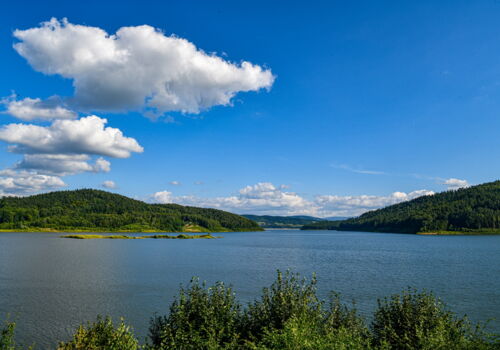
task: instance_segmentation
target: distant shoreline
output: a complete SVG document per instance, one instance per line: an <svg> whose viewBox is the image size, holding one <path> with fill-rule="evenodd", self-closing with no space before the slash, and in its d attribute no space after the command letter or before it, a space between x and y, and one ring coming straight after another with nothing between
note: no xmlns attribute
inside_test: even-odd
<svg viewBox="0 0 500 350"><path fill-rule="evenodd" d="M358 232L375 233L394 234L417 235L440 236L462 235L466 235L470 236L475 235L475 236L488 235L500 235L500 231L444 231L422 232L411 233L405 232L396 232L374 231L353 230L321 229L310 229L306 229L302 231L323 231L346 232Z"/></svg>
<svg viewBox="0 0 500 350"><path fill-rule="evenodd" d="M262 227L264 230L265 231L283 230L292 230L299 231L302 229L300 228L272 228Z"/></svg>
<svg viewBox="0 0 500 350"><path fill-rule="evenodd" d="M176 231L146 230L94 230L72 229L60 230L48 228L31 228L29 229L0 229L0 234L3 233L68 233L99 234L106 233L110 234L133 233L154 233L158 234L165 233L209 233L254 232L263 232L261 231L221 231L223 230L215 231L198 231L194 230ZM486 232L478 231L480 232L468 231L445 231L423 232L412 233L394 232L367 231L340 230L315 229L310 229L310 231L321 231L354 232L381 233L394 234L422 235L425 236L440 236L463 235L471 236L472 235L500 235L500 232ZM298 228L263 228L263 231L302 231Z"/></svg>
<svg viewBox="0 0 500 350"><path fill-rule="evenodd" d="M38 233L36 232L45 233L195 233L194 231L172 231L150 230L99 230L91 229L93 230L72 229L68 229L62 230L47 228L31 228L29 229L0 229L0 233ZM203 233L202 231L196 231L196 233ZM219 231L222 232L227 232L225 231Z"/></svg>
<svg viewBox="0 0 500 350"><path fill-rule="evenodd" d="M263 232L261 231L246 231L248 230L240 231L226 231L222 230L212 231L196 231L192 230L180 231L149 230L94 230L96 229L91 230L73 229L59 230L47 228L35 228L31 229L0 229L0 233L84 233L88 234L97 233L95 234L104 233L116 234L123 233L213 233L248 232Z"/></svg>
<svg viewBox="0 0 500 350"><path fill-rule="evenodd" d="M419 232L415 234L420 235L469 235L467 236L475 235L499 235L500 233L500 232L484 232L464 231L439 231L435 232Z"/></svg>

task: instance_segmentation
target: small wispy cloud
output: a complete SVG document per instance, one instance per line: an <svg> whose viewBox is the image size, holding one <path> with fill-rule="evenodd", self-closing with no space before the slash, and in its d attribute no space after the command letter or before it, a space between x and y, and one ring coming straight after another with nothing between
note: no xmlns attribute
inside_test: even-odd
<svg viewBox="0 0 500 350"><path fill-rule="evenodd" d="M111 180L107 180L105 181L100 185L103 187L109 189L115 189L117 186L115 182Z"/></svg>
<svg viewBox="0 0 500 350"><path fill-rule="evenodd" d="M377 175L385 175L386 173L387 172L373 170L369 170L361 168L357 168L344 164L336 165L338 164L332 164L331 167L351 172L360 174Z"/></svg>
<svg viewBox="0 0 500 350"><path fill-rule="evenodd" d="M471 187L470 183L466 179L450 178L445 178L437 176L431 176L423 174L417 173L389 173L381 171L377 171L360 168L356 168L349 165L343 164L331 164L331 167L355 173L373 175L385 175L405 177L412 177L416 179L423 180L431 181L437 184L447 186L447 190L456 190L462 188Z"/></svg>
<svg viewBox="0 0 500 350"><path fill-rule="evenodd" d="M170 181L169 184L175 186L179 186L182 184L180 183L182 182L178 181L173 180L175 181Z"/></svg>
<svg viewBox="0 0 500 350"><path fill-rule="evenodd" d="M463 179L451 178L447 179L442 183L447 186L448 186L448 190L457 190L457 189L469 187L470 185L467 180Z"/></svg>
<svg viewBox="0 0 500 350"><path fill-rule="evenodd" d="M447 190L456 190L462 188L470 187L471 186L469 182L465 179L452 178L448 178L436 177L419 174L412 174L410 175L418 179L430 180L435 182L441 185L443 185L447 186Z"/></svg>

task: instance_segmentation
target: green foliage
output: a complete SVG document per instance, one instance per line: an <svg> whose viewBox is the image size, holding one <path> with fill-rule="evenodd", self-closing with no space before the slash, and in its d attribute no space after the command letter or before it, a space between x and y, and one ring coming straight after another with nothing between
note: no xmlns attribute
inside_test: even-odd
<svg viewBox="0 0 500 350"><path fill-rule="evenodd" d="M86 327L82 325L78 328L71 341L65 343L61 342L59 345L58 350L135 350L139 349L138 341L133 335L129 327L124 324L123 319L116 328L109 317L103 319L99 316L97 320L94 324L88 324Z"/></svg>
<svg viewBox="0 0 500 350"><path fill-rule="evenodd" d="M314 276L310 281L299 278L299 276L288 271L284 274L278 270L277 280L268 288L264 288L262 298L249 305L243 317L243 331L246 337L250 339L257 339L263 334L266 329L282 329L287 321L294 317L302 319L307 318L314 322L320 320L322 316L321 303L316 294L316 280Z"/></svg>
<svg viewBox="0 0 500 350"><path fill-rule="evenodd" d="M24 348L16 344L15 339L15 330L16 326L15 322L11 322L7 320L1 328L0 326L0 350L20 350ZM24 349L31 350L34 348L31 346Z"/></svg>
<svg viewBox="0 0 500 350"><path fill-rule="evenodd" d="M265 288L260 299L243 308L237 303L231 290L219 283L209 289L194 280L187 289L182 289L179 297L172 305L168 316L157 317L152 320L150 330L151 343L147 348L152 350L175 349L302 349L307 350L320 349L395 349L498 349L498 341L484 333L477 327L473 329L467 319L458 319L441 304L432 294L410 290L381 301L370 329L358 314L354 306L343 304L337 294L332 294L329 303L321 302L316 295L316 281L314 277L309 281L289 272L284 273L278 272L277 279L269 288Z"/></svg>
<svg viewBox="0 0 500 350"><path fill-rule="evenodd" d="M278 271L277 280L268 288L264 288L262 297L244 308L238 303L231 288L219 282L209 288L195 277L186 288L181 287L178 297L171 305L169 315L151 318L148 343L143 348L147 350L214 350L218 349L277 350L414 350L487 350L500 349L500 342L498 336L485 333L480 326L474 326L465 318L458 318L443 305L433 294L409 289L380 301L369 328L357 312L355 306L342 303L337 294L332 294L329 303L320 301L316 294L316 279L306 280L291 272L282 273ZM115 327L110 318L98 318L95 323L79 327L71 341L59 345L58 350L135 350L141 348L129 328L122 322ZM6 323L0 334L0 350L16 350L14 342L14 324Z"/></svg>
<svg viewBox="0 0 500 350"><path fill-rule="evenodd" d="M14 322L7 322L9 321L5 322L3 328L0 329L0 350L15 350L16 348L15 342L14 338L15 324Z"/></svg>
<svg viewBox="0 0 500 350"><path fill-rule="evenodd" d="M234 347L239 338L237 330L241 306L236 300L232 289L219 282L212 287L206 288L205 284L200 285L198 279L192 279L187 289L181 287L179 296L170 307L170 312L168 316L159 316L152 319L150 327L150 349L212 349L229 348Z"/></svg>
<svg viewBox="0 0 500 350"><path fill-rule="evenodd" d="M307 318L299 318L293 317L285 323L283 328L278 330L266 331L261 341L254 345L254 349L282 349L293 350L297 349L308 350L328 350L332 349L345 350L357 350L372 349L369 338L364 337L348 328L340 328L327 331L322 325Z"/></svg>
<svg viewBox="0 0 500 350"><path fill-rule="evenodd" d="M474 330L467 318L458 318L451 312L445 308L444 304L431 293L417 291L409 289L400 294L379 301L379 306L375 313L372 325L373 339L376 344L388 344L391 349L409 350L414 349L485 349L491 346L486 339L486 335L482 333L478 325Z"/></svg>
<svg viewBox="0 0 500 350"><path fill-rule="evenodd" d="M303 300L302 305L310 305L306 307L295 307L295 311L286 320L281 326L270 328L263 327L263 335L256 345L256 349L302 349L306 350L339 349L372 349L368 329L354 307L349 307L341 302L338 294L332 293L328 307L325 310L325 305L317 300L314 288L315 279L309 283L300 282L301 288L285 288L288 299ZM280 308L286 309L286 303L281 303Z"/></svg>
<svg viewBox="0 0 500 350"><path fill-rule="evenodd" d="M348 329L354 334L360 337L368 337L369 331L365 324L364 319L360 317L354 303L350 306L342 303L339 294L332 292L330 297L329 306L323 318L322 322L323 326L326 330L335 332L335 331L343 329Z"/></svg>
<svg viewBox="0 0 500 350"><path fill-rule="evenodd" d="M52 230L56 231L135 232L181 232L192 227L208 232L233 231L254 231L262 229L254 222L241 216L219 210L182 206L174 204L149 204L120 195L98 190L83 189L74 191L61 191L20 198L12 197L5 197L0 199L0 229L25 230Z"/></svg>
<svg viewBox="0 0 500 350"><path fill-rule="evenodd" d="M500 180L468 188L444 192L429 196L420 197L410 201L389 206L385 208L368 212L356 218L340 221L325 221L303 226L303 229L325 229L351 231L397 232L406 233L433 232L447 231L452 232L487 233L500 233Z"/></svg>

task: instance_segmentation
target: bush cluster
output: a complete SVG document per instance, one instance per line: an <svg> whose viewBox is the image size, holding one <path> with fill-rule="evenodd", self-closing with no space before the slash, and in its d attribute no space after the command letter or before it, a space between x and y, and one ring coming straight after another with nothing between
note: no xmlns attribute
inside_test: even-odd
<svg viewBox="0 0 500 350"><path fill-rule="evenodd" d="M474 325L464 317L458 317L446 308L442 302L431 293L408 289L391 297L379 300L371 322L368 322L359 315L354 304L344 304L337 294L332 293L328 301L320 300L317 296L315 276L310 281L290 272L278 272L277 280L268 288L264 288L261 298L244 307L237 300L231 287L219 282L212 286L207 286L194 278L187 287L181 287L179 294L170 307L168 315L153 317L150 322L149 335L145 345L141 346L128 326L122 321L116 325L108 318L98 318L96 322L79 327L70 341L60 343L57 350L164 350L168 349L191 350L237 349L260 350L268 349L319 350L335 349L344 350L368 349L401 350L420 349L425 350L446 349L500 349L500 341L498 336L486 333L481 325ZM7 323L0 331L0 350L13 350L21 349L14 344L14 323Z"/></svg>

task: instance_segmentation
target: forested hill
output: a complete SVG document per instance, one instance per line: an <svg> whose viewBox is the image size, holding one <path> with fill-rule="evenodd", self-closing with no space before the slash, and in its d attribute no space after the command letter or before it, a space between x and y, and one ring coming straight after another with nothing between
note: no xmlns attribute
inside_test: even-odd
<svg viewBox="0 0 500 350"><path fill-rule="evenodd" d="M232 231L257 231L262 229L254 222L238 215L219 210L189 207L173 204L150 204L120 195L98 190L88 189L71 191L60 191L26 197L5 197L0 199L0 229L6 230L31 231L43 230L66 231L96 231L119 232L196 232L205 231L209 232Z"/></svg>
<svg viewBox="0 0 500 350"><path fill-rule="evenodd" d="M463 189L439 193L431 196L423 196L410 201L394 205L381 209L368 212L356 218L334 222L325 221L304 226L303 229L324 229L354 231L392 232L409 233L447 233L459 232L482 233L500 233L500 181L496 181Z"/></svg>

